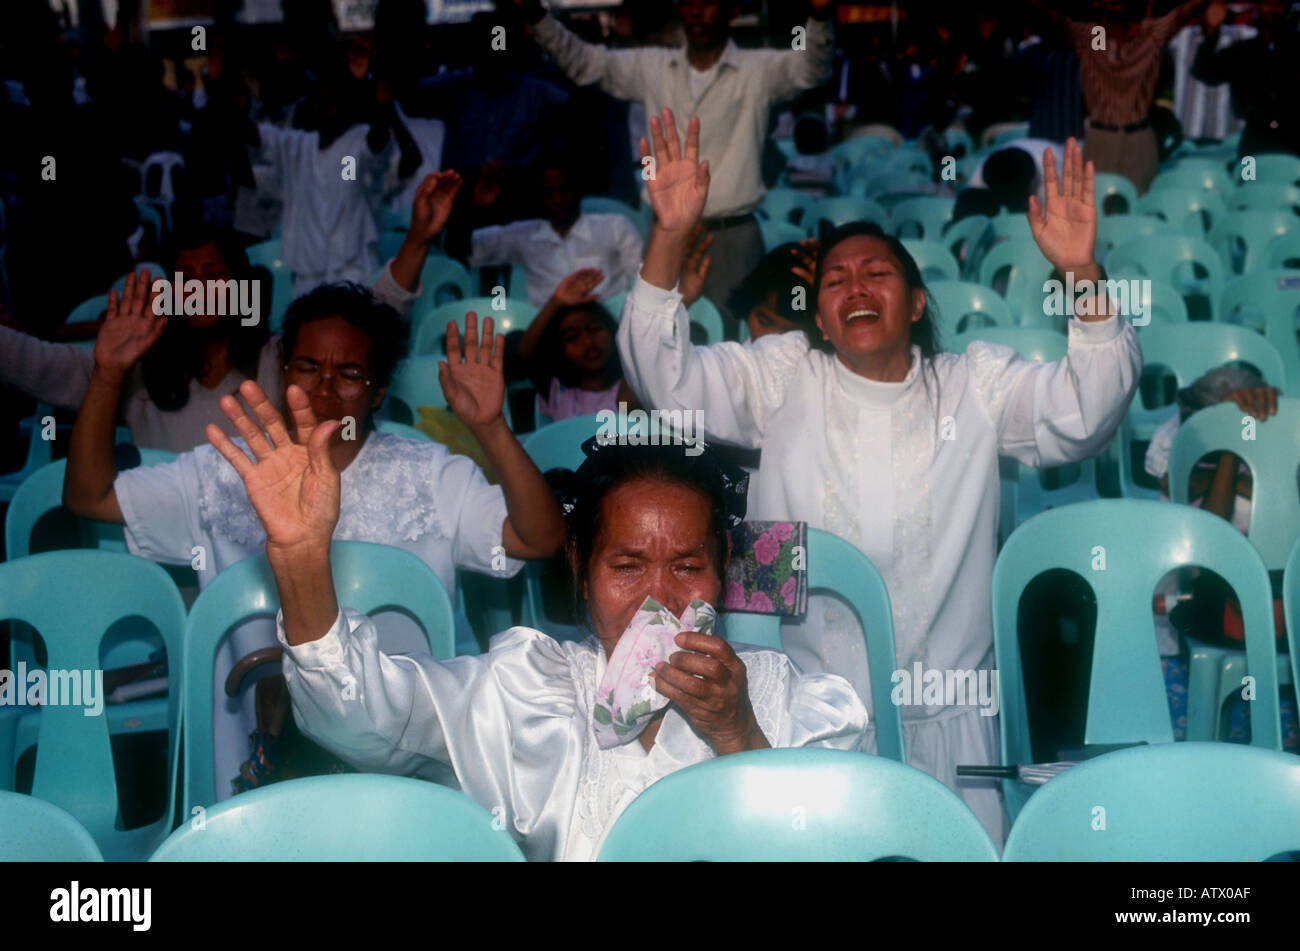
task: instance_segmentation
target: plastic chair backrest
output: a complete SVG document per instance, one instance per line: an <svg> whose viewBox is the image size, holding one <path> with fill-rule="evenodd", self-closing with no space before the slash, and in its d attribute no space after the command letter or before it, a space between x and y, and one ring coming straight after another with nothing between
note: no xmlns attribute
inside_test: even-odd
<svg viewBox="0 0 1300 951"><path fill-rule="evenodd" d="M890 213L893 232L896 236L908 238L919 238L931 242L941 243L943 239L943 229L946 223L951 220L955 199L937 196L918 196L907 198L893 206ZM913 235L911 226L915 226L918 233Z"/></svg>
<svg viewBox="0 0 1300 951"><path fill-rule="evenodd" d="M789 243L797 243L807 238L806 232L800 226L783 221L778 221L759 217L758 222L763 241L765 253L773 250L781 245Z"/></svg>
<svg viewBox="0 0 1300 951"><path fill-rule="evenodd" d="M406 232L398 230L380 232L378 239L378 257L381 264L386 262L397 255L406 238Z"/></svg>
<svg viewBox="0 0 1300 951"><path fill-rule="evenodd" d="M1259 862L1287 851L1300 850L1300 758L1285 753L1225 743L1189 742L1119 750L1091 759L1052 778L1029 799L1010 831L1003 854L1003 861ZM1094 823L1099 803L1105 806L1105 830L1099 834Z"/></svg>
<svg viewBox="0 0 1300 951"><path fill-rule="evenodd" d="M420 301L430 308L442 303L439 296L448 291L454 291L459 299L469 298L471 291L471 281L470 274L460 262L443 255L430 255L422 269L420 278L423 289Z"/></svg>
<svg viewBox="0 0 1300 951"><path fill-rule="evenodd" d="M1071 570L1089 584L1096 598L1096 618L1084 744L1172 743L1173 736L1151 606L1157 583L1175 567L1199 566L1216 572L1230 585L1241 603L1249 668L1257 675L1258 693L1252 708L1252 743L1258 746L1280 749L1270 581L1261 556L1228 521L1193 507L1145 500L1103 499L1051 509L1025 521L1007 540L995 564L992 587L995 648L1002 701L1000 723L1005 763L1033 762L1018 627L1019 602L1027 585L1042 573L1055 568ZM1004 785L1009 795L1023 800L1023 791L1013 792Z"/></svg>
<svg viewBox="0 0 1300 951"><path fill-rule="evenodd" d="M1213 191L1224 197L1232 190L1234 184L1226 169L1225 163L1217 158L1195 156L1177 160L1173 167L1157 174L1149 189L1161 188L1170 183L1181 186L1194 185L1208 191Z"/></svg>
<svg viewBox="0 0 1300 951"><path fill-rule="evenodd" d="M1263 210L1231 211L1222 216L1210 233L1208 240L1219 252L1229 273L1248 274L1264 266L1270 244L1276 238L1300 230L1300 218L1288 210ZM1236 246L1239 241L1245 251L1239 253ZM1240 256L1240 267L1235 266Z"/></svg>
<svg viewBox="0 0 1300 951"><path fill-rule="evenodd" d="M972 215L951 223L945 227L941 241L962 264L964 278L970 281L977 273L979 258L983 254L985 242L991 239L990 218L982 215Z"/></svg>
<svg viewBox="0 0 1300 951"><path fill-rule="evenodd" d="M1170 451L1169 466L1170 495L1174 502L1188 503L1188 481L1192 468L1203 455L1217 451L1229 451L1241 458L1251 470L1253 481L1250 523L1248 536L1270 570L1282 570L1300 531L1300 491L1297 487L1297 476L1300 471L1300 399L1280 398L1276 415L1262 421L1246 415L1235 403L1218 404L1195 413L1180 425Z"/></svg>
<svg viewBox="0 0 1300 951"><path fill-rule="evenodd" d="M1137 188L1129 178L1118 174L1098 172L1095 176L1095 201L1097 209L1104 215L1108 215L1104 209L1106 198L1116 194L1124 200L1125 206L1121 211L1109 213L1123 215L1133 214L1136 210L1138 201Z"/></svg>
<svg viewBox="0 0 1300 951"><path fill-rule="evenodd" d="M1138 200L1137 211L1142 214L1161 218L1175 230L1197 237L1203 237L1226 211L1223 200L1216 193L1194 188L1170 186L1149 191Z"/></svg>
<svg viewBox="0 0 1300 951"><path fill-rule="evenodd" d="M224 861L327 862L387 861L523 861L522 853L507 831L494 829L493 815L463 793L421 779L375 774L340 774L292 779L256 789L207 808L202 830L183 823L151 856L150 861L220 862Z"/></svg>
<svg viewBox="0 0 1300 951"><path fill-rule="evenodd" d="M493 317L496 334L526 329L539 309L522 300L506 298L502 309L495 309L493 305L494 297L471 297L421 310L412 314L410 355L414 356L445 353L441 339L449 321L455 321L463 335L466 314L470 311L476 312L481 328L484 317Z"/></svg>
<svg viewBox="0 0 1300 951"><path fill-rule="evenodd" d="M634 208L619 200L602 196L585 196L579 201L582 212L601 214L618 214L623 216L633 223L640 235L646 236L653 219L653 212L648 208Z"/></svg>
<svg viewBox="0 0 1300 951"><path fill-rule="evenodd" d="M1017 239L1033 241L1033 234L1026 215L1002 211L988 219L989 223L995 237L999 239Z"/></svg>
<svg viewBox="0 0 1300 951"><path fill-rule="evenodd" d="M839 196L817 200L805 216L805 223L808 236L819 239L823 222L833 228L850 222L871 221L886 229L890 215L882 205L867 198L848 196Z"/></svg>
<svg viewBox="0 0 1300 951"><path fill-rule="evenodd" d="M808 527L808 592L835 594L846 602L862 627L869 664L873 709L870 713L876 729L878 755L903 762L905 758L900 710L890 699L894 683L890 678L897 665L893 631L893 617L887 588L878 570L855 545L832 533ZM728 640L783 650L777 616L727 611L725 624Z"/></svg>
<svg viewBox="0 0 1300 951"><path fill-rule="evenodd" d="M1097 254L1101 263L1105 264L1105 258L1116 245L1135 238L1148 238L1153 235L1170 234L1176 233L1174 228L1162 219L1151 216L1133 214L1104 216L1099 222L1097 241Z"/></svg>
<svg viewBox="0 0 1300 951"><path fill-rule="evenodd" d="M773 188L767 190L757 210L759 218L777 222L797 225L805 229L809 220L809 212L816 200L804 192L787 188Z"/></svg>
<svg viewBox="0 0 1300 951"><path fill-rule="evenodd" d="M1300 233L1292 232L1275 238L1270 244L1267 250L1265 266L1271 269L1300 269Z"/></svg>
<svg viewBox="0 0 1300 951"><path fill-rule="evenodd" d="M973 317L964 328L961 321L969 315L978 315L980 319L1001 327L1010 327L1014 325L1014 320L1008 303L990 287L967 281L937 281L927 284L927 290L936 308L936 318L941 336L949 340L962 331L980 326Z"/></svg>
<svg viewBox="0 0 1300 951"><path fill-rule="evenodd" d="M923 281L940 280L958 281L961 277L960 266L955 257L941 242L909 238L902 238L901 241L906 250L911 254L922 274Z"/></svg>
<svg viewBox="0 0 1300 951"><path fill-rule="evenodd" d="M951 790L929 775L904 764L856 752L813 748L785 748L753 751L709 759L666 776L641 793L616 820L600 848L599 861L874 861L890 857L926 861L997 861L997 850L977 818ZM792 814L805 821L791 822Z"/></svg>
<svg viewBox="0 0 1300 951"><path fill-rule="evenodd" d="M856 166L885 159L894 149L895 143L892 139L877 135L866 134L852 137L830 147L829 154L839 163L851 166Z"/></svg>
<svg viewBox="0 0 1300 951"><path fill-rule="evenodd" d="M36 797L0 790L0 862L101 862L103 857L93 838L83 825L64 809Z"/></svg>
<svg viewBox="0 0 1300 951"><path fill-rule="evenodd" d="M1004 296L1015 318L1027 325L1039 325L1048 319L1043 305L1045 284L1053 275L1055 268L1045 257L1033 240L1009 239L991 246L982 259L980 266L980 283L993 287L996 277L1003 268L1009 268Z"/></svg>
<svg viewBox="0 0 1300 951"><path fill-rule="evenodd" d="M914 174L928 179L934 174L933 161L928 152L914 146L905 145L897 148L886 157L885 165L888 172L898 174Z"/></svg>
<svg viewBox="0 0 1300 951"><path fill-rule="evenodd" d="M388 399L401 401L410 411L412 420L418 419L418 407L422 405L446 409L446 400L438 379L438 364L440 356L405 357L398 362L389 385L387 395Z"/></svg>
<svg viewBox="0 0 1300 951"><path fill-rule="evenodd" d="M1300 185L1300 157L1291 154L1279 153L1269 153L1255 156L1255 182L1260 183L1277 183L1287 185ZM1251 186L1249 182L1240 182L1239 188L1244 189Z"/></svg>
<svg viewBox="0 0 1300 951"><path fill-rule="evenodd" d="M174 151L160 151L148 155L141 163L140 170L142 197L156 197L170 203L177 196L173 175L175 168L185 168L184 156ZM157 168L159 172L158 188L156 194L150 195L150 172Z"/></svg>
<svg viewBox="0 0 1300 951"><path fill-rule="evenodd" d="M1212 317L1217 315L1217 306L1228 271L1218 253L1203 239L1188 235L1162 236L1160 241L1152 241L1145 238L1130 239L1115 246L1110 252L1106 264L1108 270L1130 268L1136 269L1144 276L1163 281L1175 287L1184 295L1199 292L1208 295ZM1193 263L1207 270L1207 277L1195 279L1195 287L1190 287L1182 271Z"/></svg>
<svg viewBox="0 0 1300 951"><path fill-rule="evenodd" d="M165 647L172 675L167 700L167 746L168 792L163 818L152 825L127 831L116 829L119 806L118 789L106 715L86 715L85 694L80 705L47 702L41 706L37 753L31 794L65 809L83 823L109 859L122 858L143 846L150 850L172 826L179 747L182 682L174 674L183 655L182 634L185 624L185 605L173 579L160 566L141 558L113 552L75 550L48 552L0 564L0 618L21 621L42 634L47 650L47 671L80 673L75 686L59 673L63 691L83 687L85 672L102 670L100 645L109 629L125 618L142 618L155 627ZM56 677L51 676L49 687L52 693Z"/></svg>
<svg viewBox="0 0 1300 951"><path fill-rule="evenodd" d="M963 156L968 156L974 153L975 146L972 138L965 128L959 125L947 127L944 134L949 154L955 155L960 151Z"/></svg>
<svg viewBox="0 0 1300 951"><path fill-rule="evenodd" d="M1137 317L1139 303L1141 316L1151 318L1148 324L1133 324L1139 332L1151 323L1157 324L1186 323L1189 319L1186 302L1176 289L1164 281L1142 276L1136 269L1125 268L1106 272L1109 280L1125 280L1137 277L1141 282L1137 286L1139 296L1135 298L1130 294L1130 317Z"/></svg>
<svg viewBox="0 0 1300 951"><path fill-rule="evenodd" d="M1289 644L1289 654L1291 659L1293 684L1300 684L1300 539L1296 541L1288 558L1283 578L1283 592L1285 623Z"/></svg>
<svg viewBox="0 0 1300 951"><path fill-rule="evenodd" d="M89 298L72 309L64 324L70 324L96 322L105 313L108 302L108 295L105 293Z"/></svg>
<svg viewBox="0 0 1300 951"><path fill-rule="evenodd" d="M264 615L273 619L279 608L278 589L265 555L245 559L221 571L205 586L193 604L185 624L184 684L185 696L184 802L187 816L194 806L210 806L217 798L213 754L213 672L218 644L230 629L247 620ZM355 541L333 541L331 548L331 564L338 603L367 615L397 607L411 614L424 630L432 656L445 660L455 656L454 616L449 594L430 567L410 552L384 545Z"/></svg>
<svg viewBox="0 0 1300 951"><path fill-rule="evenodd" d="M294 274L282 258L280 240L277 238L252 245L245 250L250 266L261 266L268 270L272 278L271 299L271 313L267 324L272 332L279 332L283 330L285 314L293 299Z"/></svg>
<svg viewBox="0 0 1300 951"><path fill-rule="evenodd" d="M1282 389L1300 387L1300 344L1297 340L1297 319L1300 306L1300 270L1262 269L1236 277L1225 286L1220 303L1221 318L1227 323L1253 325L1253 314L1258 314L1260 327L1251 327L1262 331L1264 338L1274 345L1282 359L1285 370L1285 381L1276 383Z"/></svg>
<svg viewBox="0 0 1300 951"><path fill-rule="evenodd" d="M1300 209L1300 188L1292 185L1273 182L1244 183L1228 195L1228 205L1231 210L1288 210L1296 214Z"/></svg>

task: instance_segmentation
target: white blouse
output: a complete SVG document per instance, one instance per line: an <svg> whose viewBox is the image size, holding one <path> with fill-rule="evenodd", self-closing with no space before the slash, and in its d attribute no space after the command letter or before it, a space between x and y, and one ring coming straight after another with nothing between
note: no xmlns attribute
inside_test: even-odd
<svg viewBox="0 0 1300 951"><path fill-rule="evenodd" d="M516 627L494 637L488 654L437 661L427 654L391 656L379 650L374 623L345 607L328 633L314 641L290 647L279 615L276 632L284 648L284 670L298 728L326 748L361 769L418 776L458 787L490 811L532 860L592 860L617 817L638 794L663 776L716 755L672 704L648 753L637 740L605 751L598 748L593 727L594 696L607 662L597 638L561 643L534 629ZM844 679L828 674L801 675L783 653L735 646L746 667L749 695L759 726L773 747L821 746L851 750L860 747L868 713Z"/></svg>
<svg viewBox="0 0 1300 951"><path fill-rule="evenodd" d="M679 295L638 281L625 306L617 337L627 382L650 407L703 410L707 438L762 451L760 468L750 492L751 519L798 519L848 539L867 555L885 579L893 611L898 669L977 670L993 667L991 588L1000 500L998 455L1043 468L1098 455L1120 423L1139 380L1142 359L1134 330L1116 317L1096 322L1069 321L1067 357L1054 363L1026 362L1008 347L975 341L964 354L938 353L928 370L916 346L904 381L884 384L854 374L834 355L811 349L802 333L770 335L748 344L691 345ZM993 762L997 755L996 717L982 716L978 707L915 706L902 708L909 761L957 789L955 765ZM857 620L834 599L811 597L807 622L782 628L784 647L801 669L831 671L849 678L870 709L871 695L865 647ZM966 798L997 838L996 809L987 801L978 804Z"/></svg>

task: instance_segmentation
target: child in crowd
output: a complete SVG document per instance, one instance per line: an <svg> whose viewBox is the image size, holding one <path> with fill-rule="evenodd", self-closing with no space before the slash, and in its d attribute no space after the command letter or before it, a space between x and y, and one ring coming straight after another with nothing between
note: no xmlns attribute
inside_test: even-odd
<svg viewBox="0 0 1300 951"><path fill-rule="evenodd" d="M817 241L811 239L798 243L791 242L775 248L765 256L759 266L747 275L732 293L729 302L731 312L744 317L751 341L770 334L797 331L817 333L811 313L815 308L812 297L810 268L817 250ZM803 307L797 306L802 299Z"/></svg>
<svg viewBox="0 0 1300 951"><path fill-rule="evenodd" d="M832 194L836 162L828 155L829 135L825 121L818 116L804 115L795 123L794 140L798 154L788 160L785 171L786 180L790 187L817 198L827 197Z"/></svg>

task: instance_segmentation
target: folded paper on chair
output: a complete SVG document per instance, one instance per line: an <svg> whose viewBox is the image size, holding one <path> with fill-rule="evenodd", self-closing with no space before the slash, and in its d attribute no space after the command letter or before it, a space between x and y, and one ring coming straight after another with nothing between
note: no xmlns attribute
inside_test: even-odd
<svg viewBox="0 0 1300 951"><path fill-rule="evenodd" d="M680 618L653 598L647 597L616 645L596 693L596 704L593 712L595 734L600 748L607 749L629 742L639 736L654 715L668 704L668 699L656 690L650 676L657 665L681 649L675 642L675 637L684 630L713 634L717 613L713 606L701 600L691 601Z"/></svg>

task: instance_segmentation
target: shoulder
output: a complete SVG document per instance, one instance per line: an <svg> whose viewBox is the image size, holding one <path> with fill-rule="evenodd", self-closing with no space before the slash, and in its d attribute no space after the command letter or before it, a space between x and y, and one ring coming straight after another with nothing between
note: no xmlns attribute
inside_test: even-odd
<svg viewBox="0 0 1300 951"><path fill-rule="evenodd" d="M562 643L539 630L517 625L492 637L486 659L498 680L515 696L541 708L553 707L557 704L566 709L558 711L561 715L572 715L586 678L594 678L595 664L594 649L590 641Z"/></svg>

